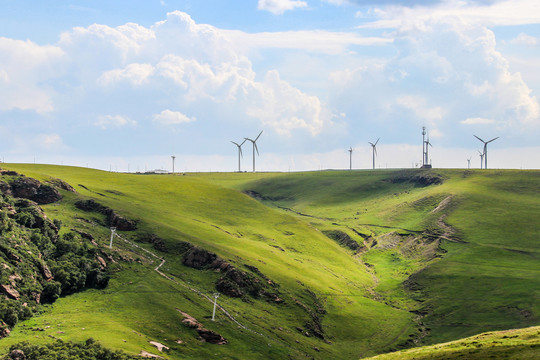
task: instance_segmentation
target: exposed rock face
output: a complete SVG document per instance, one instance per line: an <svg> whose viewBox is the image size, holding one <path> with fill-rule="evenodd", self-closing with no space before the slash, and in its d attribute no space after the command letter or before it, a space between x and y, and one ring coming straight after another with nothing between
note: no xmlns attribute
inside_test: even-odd
<svg viewBox="0 0 540 360"><path fill-rule="evenodd" d="M204 329L197 329L197 331L201 339L204 341L212 344L223 345L228 343L228 341L219 334L211 330L206 329L202 328Z"/></svg>
<svg viewBox="0 0 540 360"><path fill-rule="evenodd" d="M59 201L62 197L58 190L52 186L46 185L41 185L37 190L36 194L31 198L33 200L39 204L48 204L53 203Z"/></svg>
<svg viewBox="0 0 540 360"><path fill-rule="evenodd" d="M179 310L178 311L182 314L183 318L182 323L191 328L195 328L201 340L212 344L223 345L229 342L219 334L211 330L206 329L203 325L190 315Z"/></svg>
<svg viewBox="0 0 540 360"><path fill-rule="evenodd" d="M60 188L60 189L72 192L76 192L74 188L69 184L61 179L53 178L53 179L46 181L55 187Z"/></svg>
<svg viewBox="0 0 540 360"><path fill-rule="evenodd" d="M444 179L441 175L431 171L405 170L401 170L389 180L393 183L403 183L407 182L419 187L424 187L432 185L438 185L443 183Z"/></svg>
<svg viewBox="0 0 540 360"><path fill-rule="evenodd" d="M4 182L0 186L0 190L5 194L34 201L39 204L46 204L53 203L60 200L62 197L56 188L48 185L42 185L38 180L24 176L20 176L13 181L10 185Z"/></svg>
<svg viewBox="0 0 540 360"><path fill-rule="evenodd" d="M41 184L38 180L32 178L24 177L19 177L12 182L11 185L12 192L15 197L30 199L36 195L37 191Z"/></svg>
<svg viewBox="0 0 540 360"><path fill-rule="evenodd" d="M53 280L53 276L50 270L45 262L41 262L40 261L39 266L43 275L47 282Z"/></svg>
<svg viewBox="0 0 540 360"><path fill-rule="evenodd" d="M354 251L357 251L361 249L361 246L346 233L342 231L338 230L330 230L322 232L328 237L337 242L341 245L346 247Z"/></svg>
<svg viewBox="0 0 540 360"><path fill-rule="evenodd" d="M217 255L203 249L196 247L192 247L188 252L183 259L183 265L198 269L208 268L217 258Z"/></svg>
<svg viewBox="0 0 540 360"><path fill-rule="evenodd" d="M85 211L89 211L98 212L106 215L106 221L108 226L115 227L121 231L131 231L136 230L137 226L137 222L123 217L115 213L112 209L105 206L91 199L87 200L81 200L76 202L75 205L78 208Z"/></svg>
<svg viewBox="0 0 540 360"><path fill-rule="evenodd" d="M19 300L20 296L19 292L10 285L5 284L1 284L0 287L0 291L9 297L16 300Z"/></svg>

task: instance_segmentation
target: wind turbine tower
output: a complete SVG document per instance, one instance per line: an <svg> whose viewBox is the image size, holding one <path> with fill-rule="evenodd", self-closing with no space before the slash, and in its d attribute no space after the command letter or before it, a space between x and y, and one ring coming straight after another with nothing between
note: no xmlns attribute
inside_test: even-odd
<svg viewBox="0 0 540 360"><path fill-rule="evenodd" d="M353 150L352 147L348 150L350 154L350 170L352 170L352 154Z"/></svg>
<svg viewBox="0 0 540 360"><path fill-rule="evenodd" d="M422 159L422 167L424 167L426 159L425 142L426 128L424 125L422 128L422 132L423 138L422 143L423 147L422 152L423 152Z"/></svg>
<svg viewBox="0 0 540 360"><path fill-rule="evenodd" d="M483 162L484 154L480 151L478 151L478 152L480 156L481 161L480 164L480 169L484 168L483 167Z"/></svg>
<svg viewBox="0 0 540 360"><path fill-rule="evenodd" d="M499 138L499 137L494 138L488 141L485 141L475 135L472 135L475 137L479 140L484 143L483 151L484 163L484 169L487 169L487 144Z"/></svg>
<svg viewBox="0 0 540 360"><path fill-rule="evenodd" d="M470 156L467 160L468 164L468 169L470 169L470 163L471 159Z"/></svg>
<svg viewBox="0 0 540 360"><path fill-rule="evenodd" d="M263 131L261 131L257 137L256 136L255 140L248 138L243 138L246 140L252 142L253 148L253 172L255 172L255 152L256 150L258 156L259 154L258 149L256 143L256 142L261 135Z"/></svg>
<svg viewBox="0 0 540 360"><path fill-rule="evenodd" d="M246 140L245 140L240 144L239 144L235 142L231 141L231 143L235 144L238 148L238 172L241 172L241 169L240 164L241 166L240 160L242 156L243 158L242 150L241 148L243 144L244 144Z"/></svg>
<svg viewBox="0 0 540 360"><path fill-rule="evenodd" d="M380 139L379 137L376 142L374 144L370 142L367 142L372 146L373 168L374 170L375 168L375 157L377 153L376 149L376 145Z"/></svg>
<svg viewBox="0 0 540 360"><path fill-rule="evenodd" d="M174 156L171 156L172 160L172 172L174 175L175 169L175 160L176 156L172 155Z"/></svg>
<svg viewBox="0 0 540 360"><path fill-rule="evenodd" d="M426 138L427 131L425 126L422 127L423 143L423 153L422 168L430 168L432 167L429 161L428 150L430 145L431 146L432 146L429 140L429 136Z"/></svg>

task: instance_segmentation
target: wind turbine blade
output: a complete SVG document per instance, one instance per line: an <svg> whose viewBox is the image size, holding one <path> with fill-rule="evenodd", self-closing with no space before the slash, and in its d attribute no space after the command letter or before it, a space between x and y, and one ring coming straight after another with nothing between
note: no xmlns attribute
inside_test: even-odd
<svg viewBox="0 0 540 360"><path fill-rule="evenodd" d="M245 138L244 137L245 141L249 141L253 143L255 141L249 138Z"/></svg>
<svg viewBox="0 0 540 360"><path fill-rule="evenodd" d="M255 141L254 143L253 141L253 145L256 151L258 156L259 156L259 153L258 148Z"/></svg>
<svg viewBox="0 0 540 360"><path fill-rule="evenodd" d="M232 143L239 147L240 145L233 141L230 142Z"/></svg>
<svg viewBox="0 0 540 360"><path fill-rule="evenodd" d="M260 137L263 132L264 131L261 131L254 141L257 141L259 137Z"/></svg>
<svg viewBox="0 0 540 360"><path fill-rule="evenodd" d="M485 143L485 141L478 137L479 136L473 135L475 137L482 142Z"/></svg>
<svg viewBox="0 0 540 360"><path fill-rule="evenodd" d="M489 143L499 138L500 137L497 137L488 141L486 142Z"/></svg>
<svg viewBox="0 0 540 360"><path fill-rule="evenodd" d="M367 142L373 147L376 145L370 142Z"/></svg>
<svg viewBox="0 0 540 360"><path fill-rule="evenodd" d="M239 147L239 152L241 157L243 158L243 153L241 147Z"/></svg>
<svg viewBox="0 0 540 360"><path fill-rule="evenodd" d="M379 137L374 145L375 147L380 139Z"/></svg>
<svg viewBox="0 0 540 360"><path fill-rule="evenodd" d="M244 141L239 145L241 146L247 141L244 137Z"/></svg>
<svg viewBox="0 0 540 360"><path fill-rule="evenodd" d="M377 155L377 150L375 146L374 146L373 150L374 150L375 155Z"/></svg>

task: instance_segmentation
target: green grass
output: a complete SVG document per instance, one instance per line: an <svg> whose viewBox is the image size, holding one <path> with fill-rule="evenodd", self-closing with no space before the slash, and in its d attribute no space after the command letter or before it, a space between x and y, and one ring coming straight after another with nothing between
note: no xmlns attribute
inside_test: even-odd
<svg viewBox="0 0 540 360"><path fill-rule="evenodd" d="M531 328L484 333L479 335L456 341L423 347L386 354L370 358L370 360L382 360L389 359L404 360L413 359L420 360L437 359L441 360L464 359L517 359L515 360L537 359L540 351L540 327L529 327Z"/></svg>
<svg viewBox="0 0 540 360"><path fill-rule="evenodd" d="M15 342L37 336L36 341L50 341L49 335L78 341L93 337L104 345L134 353L144 350L157 353L147 342L154 339L172 348L165 356L174 359L220 357L241 359L294 358L310 357L347 359L373 355L404 346L410 338L428 344L453 340L487 331L537 325L540 312L539 242L540 226L535 220L540 212L539 171L462 171L458 170L404 171L389 170L292 173L149 175L122 174L70 167L12 164L5 167L42 180L52 177L63 179L76 188L77 194L65 193L61 203L43 206L49 217L58 218L65 224L64 229L75 228L97 234L101 245L108 244L109 231L98 214L83 213L73 206L78 198L92 198L128 217L140 220L138 233L151 232L162 238L171 250L162 254L168 261L162 270L182 284L191 284L211 296L218 273L191 269L180 264L180 242L188 242L214 252L237 267L254 266L277 284L286 303L278 305L261 300L244 301L223 296L218 299L239 321L263 336L241 329L222 316L214 324L207 318L212 305L196 294L157 275L147 260L129 265L113 276L110 286L104 291L87 291L61 299L42 314L16 327L11 336L0 341L0 351ZM189 313L228 339L229 345L217 346L201 343L192 331L182 326L177 308ZM327 312L321 316L327 341L302 335L296 327L304 328L311 316L298 302L313 307L312 292L317 295ZM441 239L431 243L421 237L425 230L438 230L437 221L444 215L444 221L455 229L459 244ZM321 230L342 230L365 247L358 255L322 234ZM444 184L421 187L417 183L395 180L402 175L437 174L445 179ZM114 242L121 253L138 258L125 243ZM259 192L264 200L258 201L241 192L248 190ZM407 290L402 283L412 275L415 291ZM446 198L451 198L450 205L435 213L434 209ZM33 332L28 328L50 326L43 332ZM123 236L132 239L136 236L125 232ZM92 224L76 218L92 219Z"/></svg>

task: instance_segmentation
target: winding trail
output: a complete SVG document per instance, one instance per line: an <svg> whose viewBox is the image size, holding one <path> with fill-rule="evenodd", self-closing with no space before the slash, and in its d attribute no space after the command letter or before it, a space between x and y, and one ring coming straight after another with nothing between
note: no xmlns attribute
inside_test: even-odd
<svg viewBox="0 0 540 360"><path fill-rule="evenodd" d="M201 296L213 304L215 299L205 294L201 291L178 281L164 273L159 269L164 265L166 261L165 259L146 249L124 238L118 234L114 233L115 236L134 247L135 247L145 252L154 258L161 261L154 269L157 273L168 280L193 292ZM258 335L263 336L265 335L250 329L241 323L235 318L221 305L217 303L217 308L223 312L228 318L241 328ZM154 260L148 259L152 262Z"/></svg>

